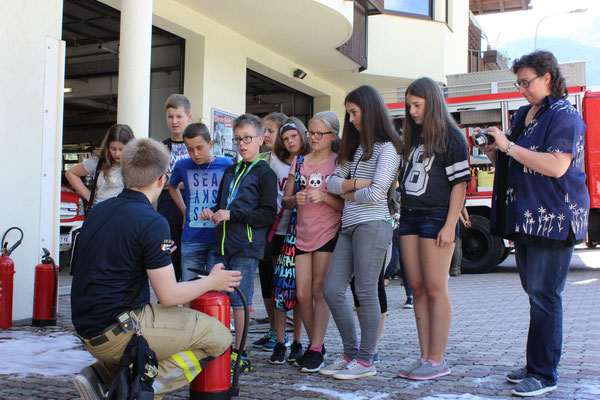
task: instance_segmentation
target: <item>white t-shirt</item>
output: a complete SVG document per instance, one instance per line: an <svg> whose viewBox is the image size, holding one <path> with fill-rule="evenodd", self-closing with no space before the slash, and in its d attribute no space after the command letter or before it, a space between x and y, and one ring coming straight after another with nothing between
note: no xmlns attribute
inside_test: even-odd
<svg viewBox="0 0 600 400"><path fill-rule="evenodd" d="M280 160L273 154L272 154L270 166L277 176L277 186L278 196L277 198L278 214L281 209L282 205L281 206L284 191L288 177L290 168L290 165ZM291 209L286 209L283 214L275 233L278 235L285 235L287 232L287 228L289 221L291 213Z"/></svg>
<svg viewBox="0 0 600 400"><path fill-rule="evenodd" d="M104 172L100 172L96 184L96 189L94 197L94 205L105 200L116 196L121 193L124 187L122 177L120 164L117 164L110 168L108 175L108 180L104 177ZM83 166L90 175L94 176L98 163L98 158L94 157L91 157L83 160Z"/></svg>

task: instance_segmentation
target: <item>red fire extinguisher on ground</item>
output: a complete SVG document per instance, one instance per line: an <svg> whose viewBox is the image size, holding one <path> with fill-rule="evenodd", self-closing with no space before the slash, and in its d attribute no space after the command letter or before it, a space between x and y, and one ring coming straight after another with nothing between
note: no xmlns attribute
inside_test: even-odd
<svg viewBox="0 0 600 400"><path fill-rule="evenodd" d="M238 361L235 367L232 381L230 381L231 377L230 348L221 356L211 361L193 381L190 385L190 400L227 400L239 396L239 369L242 357L238 357ZM216 318L228 328L230 328L230 303L229 296L220 292L210 291L189 303L191 308ZM240 290L236 287L234 288L240 297L244 306L245 316L244 330L242 335L241 348L244 348L247 336L249 323L249 309L245 298ZM208 275L209 271L189 268L189 270L204 276Z"/></svg>
<svg viewBox="0 0 600 400"><path fill-rule="evenodd" d="M33 315L32 320L32 325L37 327L56 325L57 317L58 281L58 267L50 256L50 252L46 248L42 248L44 254L42 258L42 262L35 267L34 290Z"/></svg>
<svg viewBox="0 0 600 400"><path fill-rule="evenodd" d="M10 227L4 234L0 243L1 248L0 263L0 328L11 328L12 321L13 290L15 269L14 268L14 263L9 256L21 243L23 239L23 231L17 227ZM8 248L8 242L4 242L7 235L11 230L19 230L21 237L12 247Z"/></svg>

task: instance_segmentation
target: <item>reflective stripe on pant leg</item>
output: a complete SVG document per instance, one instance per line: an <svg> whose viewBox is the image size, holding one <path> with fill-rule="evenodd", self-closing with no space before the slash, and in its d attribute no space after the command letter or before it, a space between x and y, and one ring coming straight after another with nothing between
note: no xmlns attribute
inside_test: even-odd
<svg viewBox="0 0 600 400"><path fill-rule="evenodd" d="M172 370L165 376L155 378L153 385L154 392L158 393L161 388L166 384L176 379L184 374L190 383L202 370L202 365L192 351L184 351L173 355L170 357L176 362L180 369L180 370L176 368Z"/></svg>
<svg viewBox="0 0 600 400"><path fill-rule="evenodd" d="M190 382L201 372L202 368L200 365L199 361L194 354L190 351L185 351L175 354L173 354L172 357L177 363L183 371L187 378ZM193 367L195 372L196 373L192 373L190 369Z"/></svg>

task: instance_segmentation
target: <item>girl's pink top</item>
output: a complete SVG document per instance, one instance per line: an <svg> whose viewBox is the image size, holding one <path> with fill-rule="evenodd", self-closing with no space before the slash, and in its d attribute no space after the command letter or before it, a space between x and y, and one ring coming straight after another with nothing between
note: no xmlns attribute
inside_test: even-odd
<svg viewBox="0 0 600 400"><path fill-rule="evenodd" d="M341 224L341 212L336 210L324 202L318 203L312 203L309 199L306 204L298 207L297 216L297 230L296 247L301 250L307 252L311 252L318 249L335 237ZM301 168L300 172L305 184L307 191L318 190L327 194L325 179L336 169L336 164L337 154L334 153L330 160L314 165L305 160ZM290 168L292 174L296 169L296 159L294 159Z"/></svg>

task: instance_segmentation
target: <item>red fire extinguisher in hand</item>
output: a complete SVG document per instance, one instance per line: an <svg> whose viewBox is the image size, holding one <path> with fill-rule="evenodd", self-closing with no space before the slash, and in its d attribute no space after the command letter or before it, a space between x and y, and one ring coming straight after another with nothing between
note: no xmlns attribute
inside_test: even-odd
<svg viewBox="0 0 600 400"><path fill-rule="evenodd" d="M42 262L35 267L34 290L34 297L32 323L33 326L45 326L56 325L57 317L58 281L58 267L50 256L50 252L46 248L42 248L44 254L42 258Z"/></svg>
<svg viewBox="0 0 600 400"><path fill-rule="evenodd" d="M0 263L0 328L11 328L12 321L13 290L15 269L14 268L14 263L9 256L21 243L23 239L23 231L17 227L10 227L4 234L0 243L1 248ZM4 242L7 235L11 230L19 230L21 237L12 247L8 248L8 242Z"/></svg>

